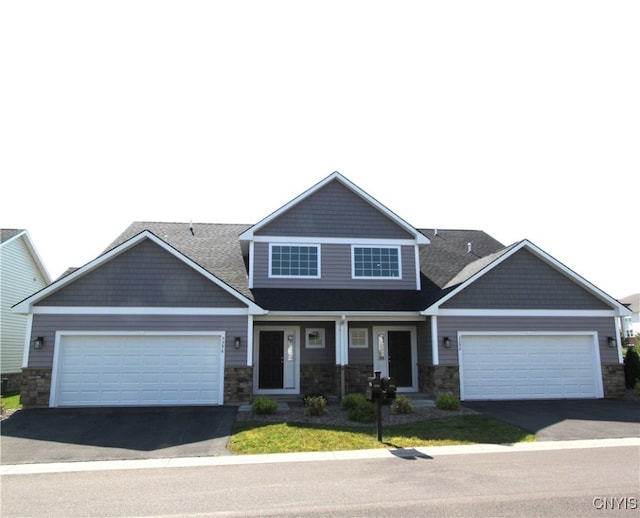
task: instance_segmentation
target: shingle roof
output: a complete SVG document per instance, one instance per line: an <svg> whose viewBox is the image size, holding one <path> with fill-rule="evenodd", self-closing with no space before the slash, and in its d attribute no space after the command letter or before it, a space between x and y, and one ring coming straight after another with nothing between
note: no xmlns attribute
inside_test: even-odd
<svg viewBox="0 0 640 518"><path fill-rule="evenodd" d="M227 284L248 298L253 298L248 288L248 279L247 268L242 254L238 236L251 226L244 224L224 224L192 223L193 235L190 230L190 223L142 222L134 222L108 247L107 251L145 230L148 230L160 238Z"/></svg>
<svg viewBox="0 0 640 518"><path fill-rule="evenodd" d="M351 289L337 290L315 289L248 289L247 258L243 256L238 236L252 226L248 224L225 224L193 223L193 236L188 223L144 222L134 222L112 242L105 252L145 230L150 231L236 290L262 307L269 310L296 311L416 311L424 309L447 293L455 285L465 280L508 249L485 232L474 230L442 230L418 229L431 240L431 244L421 247L420 256L422 290L357 290ZM468 243L471 243L472 253L468 253Z"/></svg>
<svg viewBox="0 0 640 518"><path fill-rule="evenodd" d="M465 280L488 264L488 260L493 260L492 255L508 250L504 245L483 231L477 230L466 230L418 229L430 239L431 243L421 249L420 258L420 265L422 273L440 288L448 288ZM464 271L464 277L456 278ZM470 242L471 252L468 251Z"/></svg>
<svg viewBox="0 0 640 518"><path fill-rule="evenodd" d="M23 230L25 229L0 229L0 243L3 243L16 236L25 231Z"/></svg>

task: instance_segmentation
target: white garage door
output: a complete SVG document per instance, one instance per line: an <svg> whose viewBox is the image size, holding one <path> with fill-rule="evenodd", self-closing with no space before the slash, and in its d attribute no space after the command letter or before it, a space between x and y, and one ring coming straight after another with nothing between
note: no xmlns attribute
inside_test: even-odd
<svg viewBox="0 0 640 518"><path fill-rule="evenodd" d="M464 335L460 337L459 357L460 368L461 398L467 400L498 400L588 398L603 397L599 361L594 335Z"/></svg>
<svg viewBox="0 0 640 518"><path fill-rule="evenodd" d="M64 335L60 337L53 380L51 406L134 406L222 404L223 363L222 333L211 335Z"/></svg>

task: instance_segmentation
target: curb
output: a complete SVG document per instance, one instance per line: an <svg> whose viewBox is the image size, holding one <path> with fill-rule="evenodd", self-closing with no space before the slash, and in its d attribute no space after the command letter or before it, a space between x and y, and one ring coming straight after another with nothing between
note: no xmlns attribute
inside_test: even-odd
<svg viewBox="0 0 640 518"><path fill-rule="evenodd" d="M640 446L640 438L628 438L587 440L502 444L478 444L474 445L427 447L400 449L379 449L326 452L292 453L256 455L152 459L69 462L61 463L0 465L0 476L16 475L114 470L178 468L278 463L332 461L396 458L407 459L432 459L439 456L466 454L507 453L607 447Z"/></svg>

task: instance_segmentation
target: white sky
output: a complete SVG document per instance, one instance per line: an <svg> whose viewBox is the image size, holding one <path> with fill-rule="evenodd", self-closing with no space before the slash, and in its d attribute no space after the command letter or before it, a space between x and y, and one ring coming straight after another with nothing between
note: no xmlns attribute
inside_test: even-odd
<svg viewBox="0 0 640 518"><path fill-rule="evenodd" d="M329 1L86 1L2 2L0 9L0 227L28 229L52 277L94 259L133 220L255 223L336 170L416 227L483 229L505 244L526 238L615 298L640 292L640 173L640 1Z"/></svg>

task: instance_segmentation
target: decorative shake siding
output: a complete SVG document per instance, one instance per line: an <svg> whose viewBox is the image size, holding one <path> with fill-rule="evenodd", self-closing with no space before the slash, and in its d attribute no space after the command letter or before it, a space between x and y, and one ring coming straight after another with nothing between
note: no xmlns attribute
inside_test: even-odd
<svg viewBox="0 0 640 518"><path fill-rule="evenodd" d="M389 239L414 239L414 237L401 228L397 224L339 182L334 181L309 196L301 203L295 205L276 219L260 229L255 236L323 237L360 239L364 238Z"/></svg>
<svg viewBox="0 0 640 518"><path fill-rule="evenodd" d="M45 306L81 307L87 306L131 307L246 307L238 299L209 280L194 269L149 240L145 240L128 250L51 295L36 305Z"/></svg>
<svg viewBox="0 0 640 518"><path fill-rule="evenodd" d="M478 279L459 294L443 304L441 308L472 309L540 309L607 310L611 308L601 300L592 295L582 287L539 259L530 252L523 249Z"/></svg>

